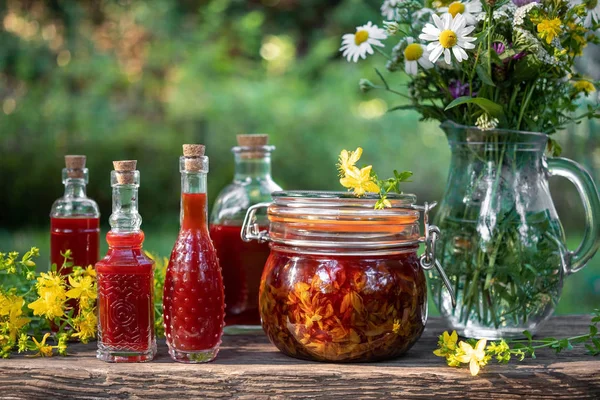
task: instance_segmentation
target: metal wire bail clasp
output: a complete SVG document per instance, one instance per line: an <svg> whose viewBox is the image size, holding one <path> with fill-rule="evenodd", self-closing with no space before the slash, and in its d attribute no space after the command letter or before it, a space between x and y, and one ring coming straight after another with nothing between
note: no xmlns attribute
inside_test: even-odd
<svg viewBox="0 0 600 400"><path fill-rule="evenodd" d="M442 233L436 225L429 225L428 212L437 205L436 201L430 204L426 202L423 206L413 205L413 208L422 211L423 215L425 233L425 237L420 240L425 243L426 248L424 254L421 255L420 260L421 267L425 270L430 270L435 267L450 295L453 307L456 307L456 300L454 291L450 282L441 264L437 259L436 248L437 241Z"/></svg>
<svg viewBox="0 0 600 400"><path fill-rule="evenodd" d="M243 223L241 231L241 239L246 242L250 242L252 240L256 240L260 243L262 243L270 241L270 237L268 231L266 230L261 231L259 226L256 222L256 215L257 211L261 208L266 208L273 203L259 203L252 206L248 209L245 217Z"/></svg>

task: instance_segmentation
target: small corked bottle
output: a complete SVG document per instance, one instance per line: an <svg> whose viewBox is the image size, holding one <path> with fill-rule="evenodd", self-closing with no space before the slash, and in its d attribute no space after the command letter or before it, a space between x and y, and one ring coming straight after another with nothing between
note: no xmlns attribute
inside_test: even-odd
<svg viewBox="0 0 600 400"><path fill-rule="evenodd" d="M146 256L142 250L144 234L140 228L142 219L138 211L138 193L140 174L136 169L136 160L113 161L114 169L111 173L111 185L113 189L113 200L112 213L109 220L112 229L106 236L109 247L107 255L96 264L98 287L98 344L97 357L101 360L109 362L143 362L152 360L156 353L156 344L154 328L154 310L153 301L154 279L154 262Z"/></svg>
<svg viewBox="0 0 600 400"><path fill-rule="evenodd" d="M165 279L163 299L164 321L166 340L171 357L176 361L186 363L198 363L212 361L218 353L224 326L224 292L221 271L215 249L209 235L207 220L207 205L206 182L208 170L208 157L204 156L205 149L203 145L187 144L183 146L183 155L180 160L181 184L182 188L181 201L181 228L171 255Z"/></svg>
<svg viewBox="0 0 600 400"><path fill-rule="evenodd" d="M99 258L99 220L100 214L98 206L95 201L86 196L86 186L88 182L88 170L85 166L87 157L83 155L65 155L65 167L62 171L62 180L65 187L64 195L55 201L50 212L51 235L50 239L51 247L50 263L55 264L61 273L65 274L70 272L70 268L61 268L65 260L64 254L66 250L70 250L72 265L84 267L95 264Z"/></svg>
<svg viewBox="0 0 600 400"><path fill-rule="evenodd" d="M271 154L276 147L268 145L268 134L247 134L237 136L238 146L231 148L235 158L235 173L233 181L220 192L216 199L211 216L210 234L216 247L223 275L225 290L226 314L225 320L226 324L225 334L243 333L250 330L261 330L258 306L259 289L262 272L270 252L269 243L245 242L241 240L241 229L247 209L255 204L272 201L271 192L283 190L271 177ZM257 215L261 230L269 229L265 213Z"/></svg>

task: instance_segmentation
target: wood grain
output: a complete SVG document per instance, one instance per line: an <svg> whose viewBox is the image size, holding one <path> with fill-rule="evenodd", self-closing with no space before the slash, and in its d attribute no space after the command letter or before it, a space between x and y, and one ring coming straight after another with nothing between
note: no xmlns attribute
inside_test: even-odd
<svg viewBox="0 0 600 400"><path fill-rule="evenodd" d="M531 399L600 398L600 358L588 356L582 348L556 355L550 351L540 351L537 359L504 365L490 364L476 377L471 377L467 369L448 368L442 360L432 354L438 336L445 327L440 319L431 319L422 338L405 356L390 362L362 364L327 364L297 360L279 353L263 335L225 336L220 354L214 362L201 365L186 365L173 363L167 354L165 342L159 343L159 354L153 362L144 364L108 364L95 359L96 344L76 344L71 347L72 356L64 358L34 359L17 356L9 360L0 360L0 397L7 399L42 399L65 398L110 399L127 398L143 399L188 398L284 399L335 399L414 398ZM553 317L538 335L560 337L584 333L588 330L589 316Z"/></svg>

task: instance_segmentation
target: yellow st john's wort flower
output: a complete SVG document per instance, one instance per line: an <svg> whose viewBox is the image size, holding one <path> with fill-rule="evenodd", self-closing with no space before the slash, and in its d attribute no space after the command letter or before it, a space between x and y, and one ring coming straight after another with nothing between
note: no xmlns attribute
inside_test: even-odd
<svg viewBox="0 0 600 400"><path fill-rule="evenodd" d="M56 317L62 317L64 314L64 303L66 299L65 288L59 287L57 288L44 290L41 296L35 301L29 304L28 308L32 309L35 315L39 316L44 315L47 319L52 319Z"/></svg>
<svg viewBox="0 0 600 400"><path fill-rule="evenodd" d="M91 276L85 276L77 278L74 278L70 275L68 279L72 289L66 292L66 296L70 298L79 299L82 306L86 305L92 300L97 299L97 292L93 280Z"/></svg>
<svg viewBox="0 0 600 400"><path fill-rule="evenodd" d="M86 276L93 277L91 278L96 278L96 272L93 266L92 265L88 265L83 271L83 275Z"/></svg>
<svg viewBox="0 0 600 400"><path fill-rule="evenodd" d="M88 340L94 338L96 334L97 324L97 316L94 309L85 313L76 320L76 324L75 328L77 332L71 336L78 337L83 343L87 343Z"/></svg>
<svg viewBox="0 0 600 400"><path fill-rule="evenodd" d="M43 337L41 342L38 342L36 338L32 336L32 339L35 345L35 350L39 351L33 356L50 357L53 355L53 350L52 346L46 344L46 340L50 335L50 333L46 333Z"/></svg>
<svg viewBox="0 0 600 400"><path fill-rule="evenodd" d="M342 150L339 156L338 169L340 173L340 176L344 176L347 170L355 166L362 154L363 150L360 146L354 151Z"/></svg>
<svg viewBox="0 0 600 400"><path fill-rule="evenodd" d="M345 171L345 176L340 179L341 185L349 189L352 189L357 196L362 196L367 192L376 193L380 191L379 186L372 180L371 173L372 166L368 166L360 169L353 167Z"/></svg>
<svg viewBox="0 0 600 400"><path fill-rule="evenodd" d="M561 26L561 22L559 18L552 19L543 19L537 26L537 30L539 34L540 38L545 39L547 44L550 44L554 39L556 37L561 34L562 30Z"/></svg>
<svg viewBox="0 0 600 400"><path fill-rule="evenodd" d="M446 331L441 335L439 337L438 344L438 348L433 352L435 356L443 357L447 357L455 352L457 344L458 336L456 331L454 331L450 334Z"/></svg>
<svg viewBox="0 0 600 400"><path fill-rule="evenodd" d="M10 307L9 318L7 322L10 339L15 342L17 334L21 329L22 327L31 321L29 318L22 317L22 308L24 301L22 297L13 295L12 303Z"/></svg>
<svg viewBox="0 0 600 400"><path fill-rule="evenodd" d="M1 293L0 294L0 316L4 316L9 314L10 310L10 306L11 304L8 298L8 297Z"/></svg>
<svg viewBox="0 0 600 400"><path fill-rule="evenodd" d="M588 95L596 90L594 85L592 82L585 80L580 80L573 83L574 90L578 93L582 93L582 92Z"/></svg>
<svg viewBox="0 0 600 400"><path fill-rule="evenodd" d="M461 341L459 344L460 350L462 354L457 355L456 359L462 363L469 363L470 372L474 376L478 374L481 366L487 365L487 359L485 349L487 343L487 339L480 339L476 344L474 349L470 344Z"/></svg>

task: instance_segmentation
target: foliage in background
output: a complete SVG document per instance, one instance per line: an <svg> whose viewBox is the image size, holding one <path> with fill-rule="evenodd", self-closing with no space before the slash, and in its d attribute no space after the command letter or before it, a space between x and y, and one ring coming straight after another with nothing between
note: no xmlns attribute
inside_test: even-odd
<svg viewBox="0 0 600 400"><path fill-rule="evenodd" d="M145 251L146 256L147 256L155 262L154 271L154 291L155 333L157 338L164 338L165 334L163 314L163 299L164 283L169 260L167 257L161 257L157 254Z"/></svg>
<svg viewBox="0 0 600 400"><path fill-rule="evenodd" d="M16 348L18 352L34 351L34 356L49 357L56 353L65 356L67 352L68 341L76 339L84 343L96 337L97 322L96 303L97 292L95 271L91 265L85 268L72 265L70 250L65 252L63 265L58 267L54 263L50 271L37 273L34 258L39 256L39 250L33 247L20 258L18 252L0 253L0 357L7 359ZM64 269L71 269L70 273L60 273ZM54 345L47 343L51 337Z"/></svg>
<svg viewBox="0 0 600 400"><path fill-rule="evenodd" d="M455 330L451 333L445 332L439 336L438 347L433 353L437 356L445 358L448 365L454 367L459 367L463 364L468 364L472 375L477 375L482 368L495 357L498 363L507 364L514 356L521 362L526 356L536 358L535 351L546 348L554 350L557 354L564 350L572 350L575 345L585 344L588 353L593 356L600 356L600 338L597 325L600 321L600 309L596 309L592 315L588 333L572 337L559 339L552 337L540 339L534 339L528 331L523 332L526 339L520 339L493 341L488 344L486 339L470 339L458 342L458 336Z"/></svg>

